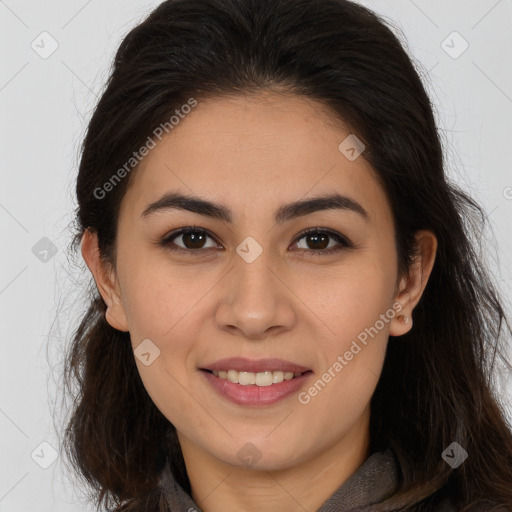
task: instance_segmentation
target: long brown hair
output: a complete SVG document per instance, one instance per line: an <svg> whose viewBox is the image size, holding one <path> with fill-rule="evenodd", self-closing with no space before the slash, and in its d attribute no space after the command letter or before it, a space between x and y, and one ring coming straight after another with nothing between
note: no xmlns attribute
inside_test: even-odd
<svg viewBox="0 0 512 512"><path fill-rule="evenodd" d="M116 231L120 202L135 168L99 199L98 191L163 122L192 97L198 100L249 91L282 89L324 103L367 146L364 156L376 171L393 209L400 274L404 276L415 255L414 234L419 229L432 229L438 240L438 252L430 280L414 313L414 328L399 340L390 339L383 372L371 402L371 451L392 447L400 466L400 489L392 499L396 510L425 511L446 495L463 511L477 503L512 507L512 434L502 406L493 390L491 375L497 359L503 358L506 336L512 332L497 292L475 249L474 237L484 224L485 214L479 205L446 177L442 145L430 101L414 65L390 27L372 11L348 0L167 0L125 36L117 52L109 80L92 116L83 144L76 188L78 202L76 232L73 247L75 251L86 228L96 232L103 261L115 262ZM78 472L92 488L97 506L116 507L123 505L125 510L167 510L157 482L167 458L177 481L187 491L191 490L174 426L159 412L147 393L138 374L128 333L118 331L105 322L105 304L94 288L89 307L75 333L67 355L64 378L75 405L65 432L66 454ZM446 464L440 453L454 441L468 452L469 458L456 471Z"/></svg>

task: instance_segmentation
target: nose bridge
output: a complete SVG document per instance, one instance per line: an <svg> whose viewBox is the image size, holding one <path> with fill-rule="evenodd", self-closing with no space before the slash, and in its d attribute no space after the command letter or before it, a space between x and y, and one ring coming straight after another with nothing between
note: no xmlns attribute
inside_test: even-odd
<svg viewBox="0 0 512 512"><path fill-rule="evenodd" d="M230 273L227 291L217 312L217 321L224 327L237 328L243 332L245 336L254 338L261 336L272 327L290 326L294 319L294 313L289 294L281 281L275 274L279 272L279 266L274 259L271 250L265 248L252 237L242 240L236 250L237 254L234 260L234 268Z"/></svg>
<svg viewBox="0 0 512 512"><path fill-rule="evenodd" d="M235 282L235 286L234 290L237 297L236 303L240 304L246 302L245 307L259 308L266 304L269 308L276 299L276 294L281 293L278 289L278 283L274 275L271 271L272 266L276 266L272 259L271 250L262 246L253 237L247 237L237 248L237 252L238 258L235 258L235 266L233 278Z"/></svg>

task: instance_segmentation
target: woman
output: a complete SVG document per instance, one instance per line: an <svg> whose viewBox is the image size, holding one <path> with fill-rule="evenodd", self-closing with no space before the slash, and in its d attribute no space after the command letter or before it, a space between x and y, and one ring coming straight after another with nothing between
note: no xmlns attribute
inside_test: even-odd
<svg viewBox="0 0 512 512"><path fill-rule="evenodd" d="M67 363L69 389L78 381L76 407L67 429L66 448L77 469L94 488L97 505L128 511L157 510L187 511L406 510L411 511L512 510L512 433L488 379L496 354L503 350L501 335L511 332L498 297L471 244L470 229L482 209L445 177L442 149L428 96L408 56L390 29L372 11L346 0L168 0L125 37L117 53L111 77L92 117L84 143L77 185L77 242L98 289L75 335Z"/></svg>

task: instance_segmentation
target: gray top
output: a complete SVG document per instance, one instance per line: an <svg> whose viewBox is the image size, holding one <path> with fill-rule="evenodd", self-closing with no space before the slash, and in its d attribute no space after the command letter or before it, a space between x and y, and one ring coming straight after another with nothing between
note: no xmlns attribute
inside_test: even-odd
<svg viewBox="0 0 512 512"><path fill-rule="evenodd" d="M392 453L389 449L384 452L377 452L368 457L358 470L337 489L323 504L317 512L364 512L374 505L392 496L398 486L398 469L396 460ZM160 483L172 512L201 512L201 510L191 497L175 480L167 464L163 472ZM447 502L443 502L443 505L431 512L455 512L454 508Z"/></svg>

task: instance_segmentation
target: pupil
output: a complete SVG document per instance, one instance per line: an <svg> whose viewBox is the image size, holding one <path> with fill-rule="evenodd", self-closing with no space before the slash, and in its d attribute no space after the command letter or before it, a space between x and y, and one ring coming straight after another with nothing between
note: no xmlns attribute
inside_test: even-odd
<svg viewBox="0 0 512 512"><path fill-rule="evenodd" d="M325 243L328 239L328 236L325 234L314 234L312 235L308 235L309 239L314 241L313 242L313 247L309 247L312 248L321 249L325 249L328 245L328 241L327 244ZM315 246L322 237L324 242L320 248L318 245Z"/></svg>
<svg viewBox="0 0 512 512"><path fill-rule="evenodd" d="M204 238L201 241L201 237L205 235L201 233L185 233L183 236L184 241L185 245L189 248L201 248L201 242L204 242ZM187 239L192 242L190 243L187 242Z"/></svg>

